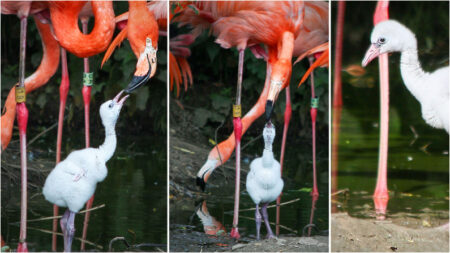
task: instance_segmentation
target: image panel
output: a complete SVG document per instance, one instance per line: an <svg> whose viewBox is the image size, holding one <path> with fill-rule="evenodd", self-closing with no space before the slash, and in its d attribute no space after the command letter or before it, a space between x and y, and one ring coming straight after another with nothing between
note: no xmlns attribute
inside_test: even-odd
<svg viewBox="0 0 450 253"><path fill-rule="evenodd" d="M368 2L332 2L333 71L332 141L331 196L331 250L353 252L367 251L378 252L406 251L411 252L447 252L449 248L449 137L448 133L449 119L449 2L388 1Z"/></svg>
<svg viewBox="0 0 450 253"><path fill-rule="evenodd" d="M328 2L271 1L225 2L202 2L188 3L175 1L170 4L170 40L170 144L169 193L170 251L328 251L329 212L328 105Z"/></svg>
<svg viewBox="0 0 450 253"><path fill-rule="evenodd" d="M1 29L1 84L2 111L1 122L1 233L2 251L32 252L71 251L167 251L167 7L167 2L114 2L110 1L26 2L2 2Z"/></svg>

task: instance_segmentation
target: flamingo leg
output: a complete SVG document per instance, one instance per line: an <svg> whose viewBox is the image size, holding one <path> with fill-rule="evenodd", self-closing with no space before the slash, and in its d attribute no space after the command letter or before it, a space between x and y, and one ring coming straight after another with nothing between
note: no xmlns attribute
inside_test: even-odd
<svg viewBox="0 0 450 253"><path fill-rule="evenodd" d="M338 170L338 146L340 126L340 122L342 107L342 89L341 80L342 58L342 52L345 10L345 1L338 1L338 10L336 30L335 57L334 78L333 101L333 113L332 136L332 148L331 181L331 192L333 193L337 191L338 180L337 176ZM332 213L337 212L337 205L332 200Z"/></svg>
<svg viewBox="0 0 450 253"><path fill-rule="evenodd" d="M319 195L317 184L316 160L316 120L318 103L318 99L315 95L314 74L313 70L310 75L311 85L311 109L310 111L312 123L312 143L313 165L313 189L311 193L312 197L318 197ZM308 58L311 65L313 64L313 62L312 58Z"/></svg>
<svg viewBox="0 0 450 253"><path fill-rule="evenodd" d="M345 1L339 1L338 4L337 22L336 35L335 51L335 55L334 88L333 107L341 107L343 103L342 100L342 87L341 76L342 62L343 34L344 28L345 6Z"/></svg>
<svg viewBox="0 0 450 253"><path fill-rule="evenodd" d="M90 73L89 64L89 59L87 56L84 60L84 65L83 86L82 91L84 103L85 121L85 135L86 149L90 146L89 116L90 104L91 92L93 81L93 73ZM82 238L80 250L85 251L85 240L87 236L87 232L90 215L90 211L87 211L85 215L83 226ZM81 18L83 33L88 34L88 17L83 17ZM88 200L86 205L86 209L90 209L92 207L94 199L94 195Z"/></svg>
<svg viewBox="0 0 450 253"><path fill-rule="evenodd" d="M266 238L274 238L275 236L272 231L270 225L268 218L268 214L267 209L268 203L264 203L261 209L263 219L266 226L267 231L267 235Z"/></svg>
<svg viewBox="0 0 450 253"><path fill-rule="evenodd" d="M233 226L230 234L234 239L239 239L240 237L238 230L239 209L240 187L240 145L242 133L241 110L241 100L242 80L243 70L244 54L244 50L240 50L239 53L238 78L237 88L236 105L233 106L233 121L235 137L236 146L235 150L236 158L236 168L235 191L235 198L234 209Z"/></svg>
<svg viewBox="0 0 450 253"><path fill-rule="evenodd" d="M68 213L67 217L65 213L66 219L66 225L64 230L63 228L64 242L64 252L71 252L71 247L75 232L75 227L74 223L75 215L76 213L69 210L65 212Z"/></svg>
<svg viewBox="0 0 450 253"><path fill-rule="evenodd" d="M379 152L378 171L377 182L374 194L373 196L375 205L376 213L380 214L379 219L384 219L384 215L386 211L389 198L388 192L387 181L387 161L388 145L389 123L389 94L388 71L388 58L387 54L382 54L384 55L379 56L380 70L380 89L381 119Z"/></svg>
<svg viewBox="0 0 450 253"><path fill-rule="evenodd" d="M292 112L292 109L290 95L290 91L289 86L285 88L286 92L286 106L284 116L284 124L282 141L281 152L280 161L280 165L281 175L282 175L284 160L285 149L286 141L287 134ZM276 201L277 205L276 210L276 234L278 237L279 233L280 227L279 228L280 220L280 211L281 193L280 195Z"/></svg>
<svg viewBox="0 0 450 253"><path fill-rule="evenodd" d="M65 49L61 47L61 54L62 74L62 78L60 86L60 103L58 123L57 142L56 160L56 164L60 163L61 157L61 149L62 135L64 115L65 106L68 92L70 84L69 79L67 63L67 55ZM52 249L54 251L56 251L57 243L57 234L56 236L57 228L57 220L55 217L53 220ZM53 210L53 215L56 216L58 215L58 206L54 205Z"/></svg>
<svg viewBox="0 0 450 253"><path fill-rule="evenodd" d="M373 196L377 218L383 220L385 217L389 198L387 184L387 161L389 125L389 79L388 56L386 53L379 56L380 93L380 113L381 117L380 122L380 138L379 151L378 172L376 188ZM380 22L388 19L388 9L389 1L378 1L374 17L374 25Z"/></svg>
<svg viewBox="0 0 450 253"><path fill-rule="evenodd" d="M309 225L313 225L314 216L315 208L316 210L315 206L318 199L318 195L316 196L313 195L312 198L312 202L310 218ZM312 226L309 226L308 231L308 236L311 236L311 232Z"/></svg>
<svg viewBox="0 0 450 253"><path fill-rule="evenodd" d="M256 239L259 240L260 240L260 230L262 219L262 217L259 209L259 205L257 203L255 213L256 229Z"/></svg>
<svg viewBox="0 0 450 253"><path fill-rule="evenodd" d="M28 117L28 111L25 103L26 99L25 94L24 78L25 74L26 42L27 20L26 16L20 19L21 24L20 37L20 54L19 77L19 83L16 89L16 103L17 118L19 130L20 140L21 166L21 209L20 228L19 243L17 251L20 252L28 252L26 241L27 225L27 164L26 141L26 132Z"/></svg>

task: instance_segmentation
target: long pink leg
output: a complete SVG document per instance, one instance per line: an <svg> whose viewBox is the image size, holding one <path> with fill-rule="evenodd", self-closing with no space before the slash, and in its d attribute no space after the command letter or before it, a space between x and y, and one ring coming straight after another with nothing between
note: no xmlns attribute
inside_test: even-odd
<svg viewBox="0 0 450 253"><path fill-rule="evenodd" d="M235 191L235 200L234 209L233 226L231 231L230 236L238 240L240 237L238 229L239 211L240 185L240 145L242 133L241 110L241 100L242 80L243 70L244 54L244 50L240 50L239 53L238 78L237 89L236 104L233 108L233 121L236 145L235 149L236 159L236 168Z"/></svg>
<svg viewBox="0 0 450 253"><path fill-rule="evenodd" d="M61 151L62 133L63 127L64 113L66 102L67 97L70 84L67 63L67 55L65 49L61 47L61 54L62 74L62 78L60 86L60 103L58 123L57 141L56 160L56 164L60 163L61 157ZM53 221L52 247L52 251L56 251L57 245L57 235L56 235L58 224L56 217ZM56 216L58 215L58 206L54 205L53 208L53 215Z"/></svg>
<svg viewBox="0 0 450 253"><path fill-rule="evenodd" d="M26 133L28 117L28 111L25 103L26 99L25 86L24 82L25 70L26 46L27 18L26 16L20 19L21 24L20 37L20 54L19 77L19 83L16 89L16 103L17 118L19 130L20 140L21 166L21 208L20 229L19 242L17 250L19 252L28 252L26 240L27 226L27 163L26 140Z"/></svg>
<svg viewBox="0 0 450 253"><path fill-rule="evenodd" d="M89 59L87 56L84 60L83 86L82 91L84 103L85 115L85 136L86 148L90 147L89 115L90 105L91 92L93 81L93 73L90 73L89 64ZM85 215L83 226L82 238L80 250L83 251L85 250L85 240L87 236L87 232L90 215L90 213L88 210ZM81 18L83 33L88 34L88 21L89 17L83 17ZM86 205L86 209L90 209L92 207L94 199L94 195L88 200Z"/></svg>
<svg viewBox="0 0 450 253"><path fill-rule="evenodd" d="M313 224L314 216L315 208L316 210L315 206L318 199L318 195L313 195L312 198L312 202L310 218L309 224L311 225ZM311 236L311 231L312 227L310 226L308 229L308 236Z"/></svg>
<svg viewBox="0 0 450 253"><path fill-rule="evenodd" d="M388 145L389 123L389 80L388 57L387 53L379 56L380 93L380 112L381 116L380 123L380 138L379 151L378 172L377 183L373 197L375 206L376 213L380 215L377 216L378 219L384 219L389 198L387 184L387 159ZM374 25L380 22L388 19L388 1L378 1L378 2L374 16Z"/></svg>
<svg viewBox="0 0 450 253"><path fill-rule="evenodd" d="M338 183L337 179L338 165L338 145L340 125L340 121L342 106L342 89L341 80L342 58L342 49L344 25L345 9L345 1L338 1L338 9L336 34L335 53L334 73L333 106L333 116L332 133L331 176L331 181L332 193L336 192ZM333 201L331 212L333 213L337 211L337 208Z"/></svg>
<svg viewBox="0 0 450 253"><path fill-rule="evenodd" d="M334 65L335 64L334 82L333 103L333 107L342 107L342 86L341 79L342 59L343 35L344 27L345 5L345 1L339 1L338 4L337 25L336 30L335 59Z"/></svg>
<svg viewBox="0 0 450 253"><path fill-rule="evenodd" d="M292 111L289 86L285 88L286 92L286 105L284 115L284 124L282 140L281 152L280 161L280 165L281 175L283 171L284 158L285 150L285 146L288 129L291 117ZM279 228L280 220L280 207L281 197L282 193L276 200L277 205L276 210L276 236L280 235L279 234L280 226Z"/></svg>
<svg viewBox="0 0 450 253"><path fill-rule="evenodd" d="M311 193L312 197L318 197L319 195L317 184L316 160L316 120L318 103L318 99L315 95L314 76L314 72L312 71L310 76L311 84L311 107L310 111L312 123L312 143L313 165L313 189ZM311 66L313 62L312 58L309 58L309 59Z"/></svg>

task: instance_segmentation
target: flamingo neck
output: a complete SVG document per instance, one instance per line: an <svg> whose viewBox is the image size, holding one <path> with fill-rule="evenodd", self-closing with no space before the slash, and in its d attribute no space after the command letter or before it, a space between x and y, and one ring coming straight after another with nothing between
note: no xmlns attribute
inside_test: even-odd
<svg viewBox="0 0 450 253"><path fill-rule="evenodd" d="M273 164L274 158L274 156L272 151L272 147L271 145L269 150L266 146L263 152L262 160L263 168L271 169Z"/></svg>
<svg viewBox="0 0 450 253"><path fill-rule="evenodd" d="M401 72L402 77L405 85L412 94L413 94L419 102L421 98L421 94L427 94L424 90L427 86L423 83L423 79L426 75L426 74L421 67L418 57L417 42L414 37L409 40L409 43L405 46L401 52L400 66Z"/></svg>
<svg viewBox="0 0 450 253"><path fill-rule="evenodd" d="M105 126L105 140L103 144L99 147L99 149L104 158L106 163L113 155L116 148L117 142L117 140L115 131L115 127L113 124L112 126L108 125L110 126Z"/></svg>

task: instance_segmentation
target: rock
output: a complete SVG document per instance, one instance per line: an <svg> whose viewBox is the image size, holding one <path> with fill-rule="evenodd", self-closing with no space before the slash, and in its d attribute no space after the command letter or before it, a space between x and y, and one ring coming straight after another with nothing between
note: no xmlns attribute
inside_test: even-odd
<svg viewBox="0 0 450 253"><path fill-rule="evenodd" d="M246 246L246 244L236 244L232 246L232 251L236 250L240 248L242 248Z"/></svg>
<svg viewBox="0 0 450 253"><path fill-rule="evenodd" d="M277 238L277 244L280 245L284 245L286 242L286 240L284 239Z"/></svg>
<svg viewBox="0 0 450 253"><path fill-rule="evenodd" d="M306 245L317 245L319 242L315 239L308 237L301 237L298 242L299 244Z"/></svg>

